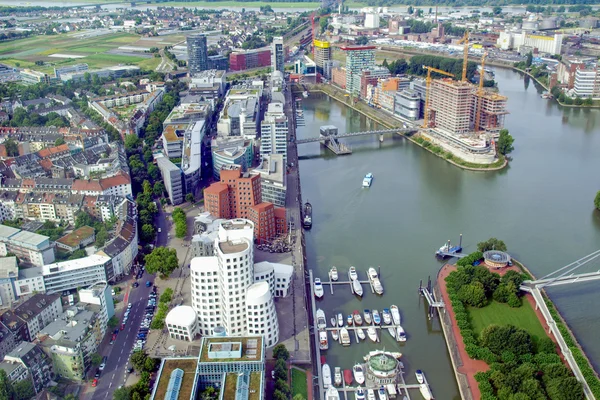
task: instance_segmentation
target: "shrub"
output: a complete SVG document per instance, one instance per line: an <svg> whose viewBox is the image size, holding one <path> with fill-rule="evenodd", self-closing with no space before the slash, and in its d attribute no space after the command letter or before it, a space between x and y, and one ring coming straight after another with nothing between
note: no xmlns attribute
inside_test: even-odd
<svg viewBox="0 0 600 400"><path fill-rule="evenodd" d="M544 337L539 340L537 344L537 352L540 353L547 353L549 354L556 353L556 344L548 337Z"/></svg>
<svg viewBox="0 0 600 400"><path fill-rule="evenodd" d="M521 306L522 304L521 299L515 294L517 293L512 293L508 296L508 300L507 303L510 307L515 308L517 308Z"/></svg>

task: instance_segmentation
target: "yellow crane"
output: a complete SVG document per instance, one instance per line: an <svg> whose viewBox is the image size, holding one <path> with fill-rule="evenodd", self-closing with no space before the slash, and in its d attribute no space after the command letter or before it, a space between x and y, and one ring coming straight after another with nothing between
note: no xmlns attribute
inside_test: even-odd
<svg viewBox="0 0 600 400"><path fill-rule="evenodd" d="M459 44L463 44L464 42L463 58L462 75L462 81L465 82L467 81L467 66L468 62L469 40L469 32L470 31L466 30L463 37L458 43Z"/></svg>
<svg viewBox="0 0 600 400"><path fill-rule="evenodd" d="M454 77L454 75L445 71L439 69L424 65L422 68L427 69L426 86L426 97L424 115L424 122L421 128L428 128L429 120L429 109L430 87L432 79L431 76L431 72L435 72L447 76Z"/></svg>
<svg viewBox="0 0 600 400"><path fill-rule="evenodd" d="M485 92L483 88L484 80L484 73L485 60L488 55L485 51L481 59L481 68L479 82L479 86L477 92L477 107L475 119L475 131L478 131L481 118L482 106L482 98Z"/></svg>

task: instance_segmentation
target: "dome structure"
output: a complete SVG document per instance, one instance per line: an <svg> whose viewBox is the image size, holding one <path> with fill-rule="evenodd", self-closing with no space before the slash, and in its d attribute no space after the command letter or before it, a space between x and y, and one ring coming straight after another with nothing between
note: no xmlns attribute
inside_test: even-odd
<svg viewBox="0 0 600 400"><path fill-rule="evenodd" d="M182 305L174 308L168 313L165 319L165 323L168 329L171 338L181 340L192 341L198 332L197 313L191 306Z"/></svg>
<svg viewBox="0 0 600 400"><path fill-rule="evenodd" d="M483 256L486 264L490 267L495 268L502 268L507 266L511 258L507 253L501 251L495 250L491 250L484 252Z"/></svg>

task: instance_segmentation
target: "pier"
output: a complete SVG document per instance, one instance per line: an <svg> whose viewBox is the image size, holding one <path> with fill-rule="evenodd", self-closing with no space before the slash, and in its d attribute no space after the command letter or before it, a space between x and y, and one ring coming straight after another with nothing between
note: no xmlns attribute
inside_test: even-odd
<svg viewBox="0 0 600 400"><path fill-rule="evenodd" d="M352 280L344 281L339 280L335 281L330 280L328 281L321 281L321 285L330 285L330 292L333 296L334 292L334 285L349 285L351 293L354 294L353 284L352 286ZM371 288L371 292L374 294L376 293L371 279L366 280L362 280L358 279L358 282L362 285L367 285ZM379 279L383 287L383 283L381 281L381 268L379 265L378 269L378 273ZM314 284L314 279L313 281L311 277L311 286L313 282ZM357 273L358 275L358 270Z"/></svg>
<svg viewBox="0 0 600 400"><path fill-rule="evenodd" d="M459 246L452 246L450 240L443 246L435 253L437 257L442 258L442 259L455 257L460 259L467 256L469 254L463 254L462 251L463 250L462 245L462 234L460 234L459 241Z"/></svg>
<svg viewBox="0 0 600 400"><path fill-rule="evenodd" d="M422 284L422 279L420 282L418 291L421 296L425 297L426 300L429 306L428 315L429 319L433 318L435 314L435 310L444 309L444 313L445 311L445 306L443 301L436 300L434 292L432 290L432 284L431 279L429 276L427 286L424 287Z"/></svg>

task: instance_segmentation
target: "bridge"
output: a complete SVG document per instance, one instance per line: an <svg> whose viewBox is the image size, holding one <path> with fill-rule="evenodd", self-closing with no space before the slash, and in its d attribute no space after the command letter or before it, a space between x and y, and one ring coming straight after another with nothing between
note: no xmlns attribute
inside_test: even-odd
<svg viewBox="0 0 600 400"><path fill-rule="evenodd" d="M383 134L396 133L401 134L413 132L416 132L417 130L413 128L398 128L396 129L375 130L371 131L355 132L339 134L328 136L321 135L317 137L311 138L295 140L297 144L302 144L314 142L323 142L343 138L363 136L372 135L380 135L380 140L383 140Z"/></svg>

